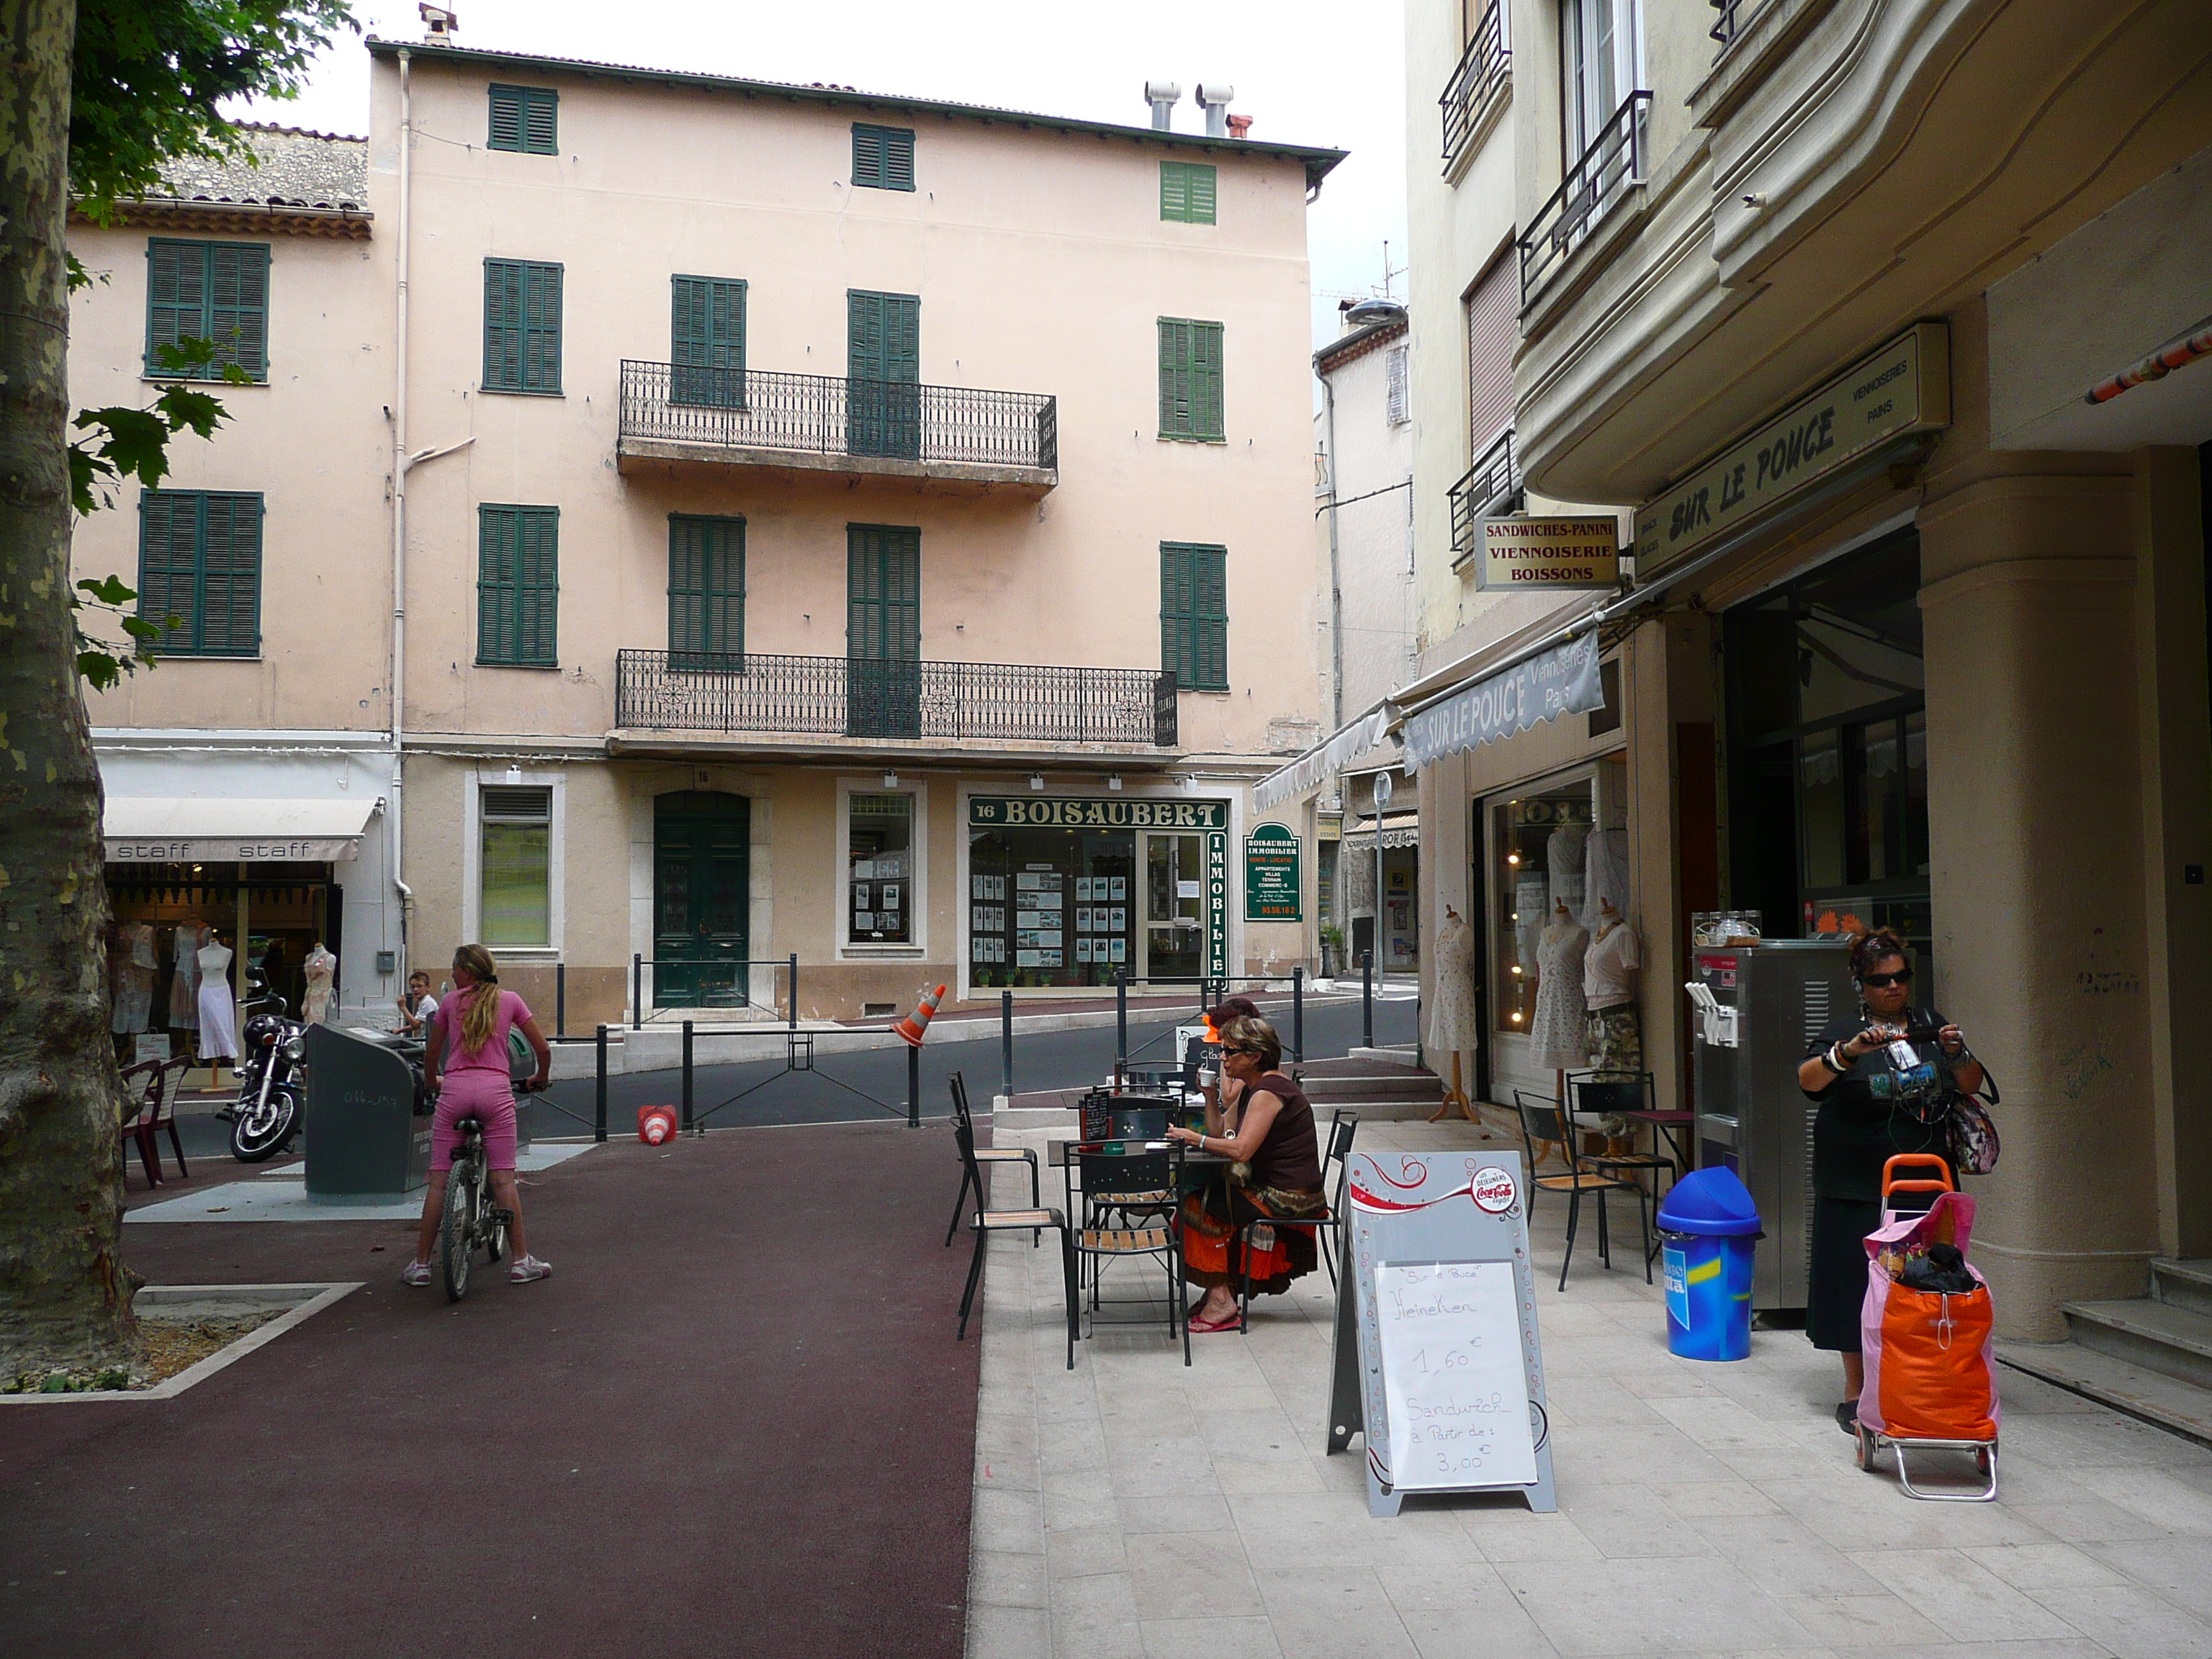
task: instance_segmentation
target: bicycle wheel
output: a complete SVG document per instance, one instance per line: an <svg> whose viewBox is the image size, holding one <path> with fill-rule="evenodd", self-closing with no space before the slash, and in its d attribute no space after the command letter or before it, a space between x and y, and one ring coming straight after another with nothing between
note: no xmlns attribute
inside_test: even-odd
<svg viewBox="0 0 2212 1659"><path fill-rule="evenodd" d="M478 1182L473 1167L457 1162L451 1173L441 1226L440 1241L443 1283L449 1303L456 1303L465 1295L473 1248L473 1219Z"/></svg>
<svg viewBox="0 0 2212 1659"><path fill-rule="evenodd" d="M498 1207L488 1176L484 1184L479 1233L487 1250L489 1262L497 1264L507 1252L508 1212Z"/></svg>

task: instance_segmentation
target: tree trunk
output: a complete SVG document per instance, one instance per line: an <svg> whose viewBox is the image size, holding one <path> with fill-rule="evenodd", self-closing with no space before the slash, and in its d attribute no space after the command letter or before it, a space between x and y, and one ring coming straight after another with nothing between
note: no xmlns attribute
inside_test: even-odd
<svg viewBox="0 0 2212 1659"><path fill-rule="evenodd" d="M0 0L0 47L7 69L0 110L0 1367L115 1358L131 1340L132 1278L118 1257L122 1189L118 1129L121 1089L109 1031L103 943L108 915L102 872L101 791L75 662L66 458L68 298L64 233L75 0Z"/></svg>

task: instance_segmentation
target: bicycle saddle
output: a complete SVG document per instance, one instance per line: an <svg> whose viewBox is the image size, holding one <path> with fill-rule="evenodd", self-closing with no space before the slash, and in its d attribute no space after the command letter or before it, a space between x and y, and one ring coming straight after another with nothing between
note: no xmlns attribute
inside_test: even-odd
<svg viewBox="0 0 2212 1659"><path fill-rule="evenodd" d="M457 1119L455 1124L457 1132L465 1134L469 1133L481 1133L484 1127L481 1118L474 1115L470 1115Z"/></svg>

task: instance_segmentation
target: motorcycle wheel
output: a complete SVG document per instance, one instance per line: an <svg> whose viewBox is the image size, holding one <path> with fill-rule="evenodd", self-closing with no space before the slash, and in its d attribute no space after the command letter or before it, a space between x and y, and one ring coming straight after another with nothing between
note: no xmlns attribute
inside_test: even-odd
<svg viewBox="0 0 2212 1659"><path fill-rule="evenodd" d="M448 1303L457 1303L465 1295L474 1243L471 1223L475 1207L477 1182L458 1168L449 1180L441 1223L440 1243L443 1283Z"/></svg>
<svg viewBox="0 0 2212 1659"><path fill-rule="evenodd" d="M231 1136L232 1152L236 1161L250 1164L265 1161L283 1148L296 1129L300 1115L298 1098L287 1088L272 1088L265 1102L240 1099L235 1105Z"/></svg>

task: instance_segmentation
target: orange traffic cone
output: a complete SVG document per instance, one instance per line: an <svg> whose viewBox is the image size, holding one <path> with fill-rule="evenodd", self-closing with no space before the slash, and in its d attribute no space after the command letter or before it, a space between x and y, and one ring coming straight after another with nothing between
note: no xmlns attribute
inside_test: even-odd
<svg viewBox="0 0 2212 1659"><path fill-rule="evenodd" d="M678 1117L674 1109L665 1105L655 1105L638 1109L638 1133L641 1139L649 1146L659 1146L675 1137L678 1127Z"/></svg>
<svg viewBox="0 0 2212 1659"><path fill-rule="evenodd" d="M919 1047L947 988L945 985L940 984L922 998L914 1013L894 1025L892 1030L912 1046Z"/></svg>

